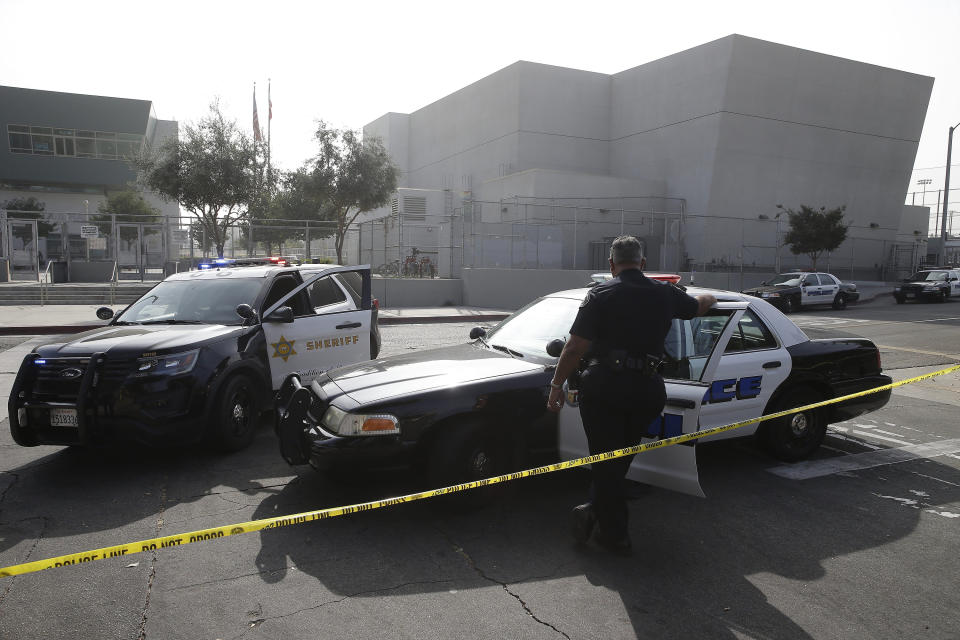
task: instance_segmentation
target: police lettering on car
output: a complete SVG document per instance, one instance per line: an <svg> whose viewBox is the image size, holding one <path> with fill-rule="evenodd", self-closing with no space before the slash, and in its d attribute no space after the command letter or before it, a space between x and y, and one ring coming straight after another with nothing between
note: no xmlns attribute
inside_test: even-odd
<svg viewBox="0 0 960 640"><path fill-rule="evenodd" d="M580 409L591 455L638 444L667 401L664 383L657 370L663 356L664 342L674 318L688 319L702 314L717 301L710 293L693 298L679 288L650 280L641 272L645 262L640 241L631 236L621 236L612 242L609 263L614 278L589 290L570 329L570 337L561 354L551 385L547 409L558 412L562 407L562 385L585 356L589 362L580 379ZM623 492L623 480L634 456L627 456L592 465L591 501L574 508L572 515L572 532L578 543L585 543L593 534L594 524L599 524L596 541L613 552L626 553L631 545L627 530L628 513Z"/></svg>

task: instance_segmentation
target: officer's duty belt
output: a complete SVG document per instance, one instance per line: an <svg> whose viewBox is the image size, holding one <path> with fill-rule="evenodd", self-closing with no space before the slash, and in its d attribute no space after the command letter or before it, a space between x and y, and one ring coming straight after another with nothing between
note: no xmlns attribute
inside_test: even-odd
<svg viewBox="0 0 960 640"><path fill-rule="evenodd" d="M614 350L604 356L591 359L588 365L593 366L598 365L616 372L628 371L638 373L642 375L654 375L663 361L661 357L647 354L635 355L629 355L626 351Z"/></svg>

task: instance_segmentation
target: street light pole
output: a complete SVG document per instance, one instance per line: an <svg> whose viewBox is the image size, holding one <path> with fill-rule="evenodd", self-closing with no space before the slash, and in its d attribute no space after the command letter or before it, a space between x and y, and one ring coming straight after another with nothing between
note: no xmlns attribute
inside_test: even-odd
<svg viewBox="0 0 960 640"><path fill-rule="evenodd" d="M938 261L941 265L946 261L947 249L946 245L947 239L947 222L950 182L950 178L952 154L952 141L954 130L960 127L960 123L949 128L947 157L944 190L943 205L941 219L941 245L940 258Z"/></svg>

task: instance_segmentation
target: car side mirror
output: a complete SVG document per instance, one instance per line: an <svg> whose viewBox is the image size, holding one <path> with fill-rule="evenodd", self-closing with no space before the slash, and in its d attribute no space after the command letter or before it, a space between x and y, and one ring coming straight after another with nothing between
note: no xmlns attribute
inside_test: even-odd
<svg viewBox="0 0 960 640"><path fill-rule="evenodd" d="M114 312L111 308L107 307L101 307L96 310L96 315L99 319L104 320L108 320L114 317Z"/></svg>
<svg viewBox="0 0 960 640"><path fill-rule="evenodd" d="M255 314L253 308L248 304L242 303L237 306L235 310L238 316L247 320L254 318Z"/></svg>
<svg viewBox="0 0 960 640"><path fill-rule="evenodd" d="M561 339L556 339L549 341L546 347L546 353L552 357L559 357L561 354L565 345L565 341Z"/></svg>
<svg viewBox="0 0 960 640"><path fill-rule="evenodd" d="M760 282L761 286L765 285L767 284L767 280L766 282L765 280Z"/></svg>
<svg viewBox="0 0 960 640"><path fill-rule="evenodd" d="M475 327L470 330L469 334L469 338L472 340L482 337L486 336L486 330L482 327Z"/></svg>
<svg viewBox="0 0 960 640"><path fill-rule="evenodd" d="M288 306L281 306L275 310L266 317L264 321L279 323L294 323L294 313L292 308Z"/></svg>

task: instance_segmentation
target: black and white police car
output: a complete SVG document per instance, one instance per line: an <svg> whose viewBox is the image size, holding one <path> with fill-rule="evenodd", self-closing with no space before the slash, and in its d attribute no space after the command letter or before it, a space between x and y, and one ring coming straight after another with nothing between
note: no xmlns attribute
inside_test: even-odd
<svg viewBox="0 0 960 640"><path fill-rule="evenodd" d="M814 305L831 305L833 309L844 309L848 303L856 302L860 299L856 284L844 282L829 273L800 271L779 274L755 287L744 289L744 293L765 299L785 313L799 311L802 307Z"/></svg>
<svg viewBox="0 0 960 640"><path fill-rule="evenodd" d="M239 450L252 442L260 413L271 407L272 393L292 371L308 381L328 369L377 357L380 346L376 301L371 298L369 266L350 267L330 265L278 266L214 266L210 268L171 275L117 315L105 306L96 315L111 322L103 327L39 346L23 360L9 397L10 430L16 443L26 446L42 444L81 445L128 439L151 445L177 445L204 439L222 450Z"/></svg>
<svg viewBox="0 0 960 640"><path fill-rule="evenodd" d="M291 464L311 463L316 469L334 471L375 466L414 465L423 467L436 486L501 474L529 462L524 456L538 454L567 459L587 454L574 388L567 381L567 406L558 415L545 411L549 386L561 347L587 289L563 291L537 299L490 330L473 328L470 343L374 360L334 370L305 383L291 375L278 394L277 430L283 457ZM752 295L688 288L688 294L713 293L719 301L704 317L674 321L664 346L663 374L669 396L663 415L649 426L649 438L664 438L725 424L888 384L892 380L882 373L879 351L871 341L859 338L811 340L777 308ZM812 454L823 441L827 425L884 406L891 394L886 391L714 436L710 439L757 435L764 448L779 459L797 460ZM633 479L700 495L694 446L675 446L637 456L630 473Z"/></svg>
<svg viewBox="0 0 960 640"><path fill-rule="evenodd" d="M902 304L908 300L922 300L944 302L953 295L960 296L960 269L935 268L917 271L894 288L893 295L898 304Z"/></svg>

